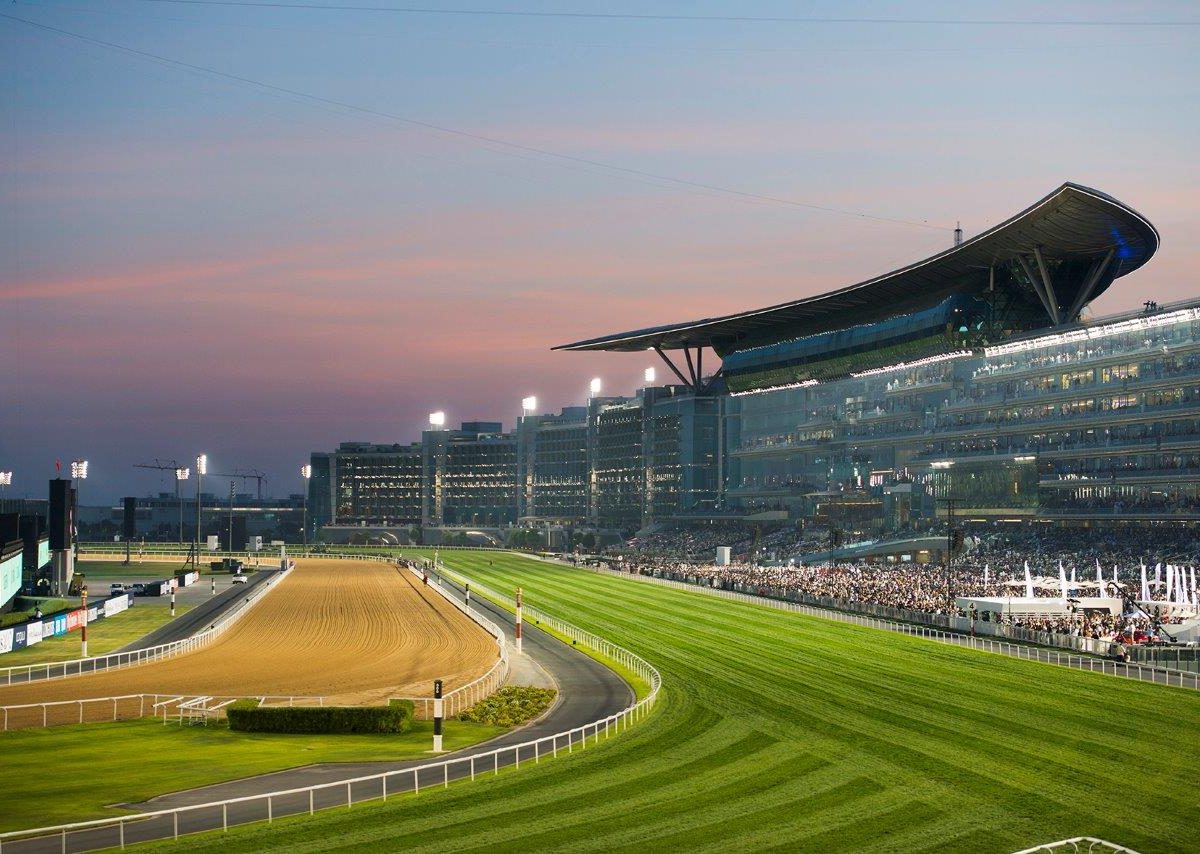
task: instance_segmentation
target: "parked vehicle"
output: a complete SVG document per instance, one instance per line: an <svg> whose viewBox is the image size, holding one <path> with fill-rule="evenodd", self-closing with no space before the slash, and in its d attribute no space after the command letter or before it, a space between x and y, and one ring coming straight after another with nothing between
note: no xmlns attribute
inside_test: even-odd
<svg viewBox="0 0 1200 854"><path fill-rule="evenodd" d="M110 595L120 595L127 592L125 585L113 582L115 583L110 584Z"/></svg>
<svg viewBox="0 0 1200 854"><path fill-rule="evenodd" d="M236 584L244 584L248 583L248 577L243 574L237 574L232 577L231 583Z"/></svg>

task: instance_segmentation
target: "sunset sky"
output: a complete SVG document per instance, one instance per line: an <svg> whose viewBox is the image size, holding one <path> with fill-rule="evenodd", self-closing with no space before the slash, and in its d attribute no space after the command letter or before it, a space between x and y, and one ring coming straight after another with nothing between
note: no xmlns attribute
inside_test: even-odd
<svg viewBox="0 0 1200 854"><path fill-rule="evenodd" d="M417 438L431 410L446 410L448 421L514 419L529 394L548 412L584 400L591 376L603 377L605 393L632 393L654 354L550 353L550 346L617 331L768 305L849 284L945 249L957 220L969 236L1012 215L1068 179L1106 191L1146 215L1164 239L1157 257L1092 305L1096 315L1200 294L1200 11L1194 3L1042 3L529 2L475 5L426 3L428 9L604 13L566 16L409 13L114 0L0 4L0 341L0 469L15 471L10 496L44 497L55 459L92 461L83 503L173 489L172 482L132 464L208 452L211 470L265 469L272 494L296 493L308 454L347 441L406 442Z"/></svg>

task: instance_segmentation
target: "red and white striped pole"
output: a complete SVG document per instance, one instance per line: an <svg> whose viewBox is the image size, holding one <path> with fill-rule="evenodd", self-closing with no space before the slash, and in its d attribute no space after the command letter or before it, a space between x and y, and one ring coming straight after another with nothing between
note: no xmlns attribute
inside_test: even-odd
<svg viewBox="0 0 1200 854"><path fill-rule="evenodd" d="M516 602L515 635L516 647L518 653L522 653L522 588L516 588Z"/></svg>
<svg viewBox="0 0 1200 854"><path fill-rule="evenodd" d="M442 732L443 714L443 706L444 700L442 699L443 687L443 681L439 679L434 681L434 709L433 752L442 752L443 748L442 744L443 738Z"/></svg>
<svg viewBox="0 0 1200 854"><path fill-rule="evenodd" d="M87 588L85 583L81 589L81 605L82 611L81 638L81 658L88 658L88 653L87 628L88 624L87 613Z"/></svg>

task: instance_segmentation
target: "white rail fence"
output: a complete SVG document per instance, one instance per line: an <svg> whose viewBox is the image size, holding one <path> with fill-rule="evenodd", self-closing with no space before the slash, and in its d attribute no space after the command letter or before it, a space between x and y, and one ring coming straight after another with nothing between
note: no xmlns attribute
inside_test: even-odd
<svg viewBox="0 0 1200 854"><path fill-rule="evenodd" d="M509 672L509 651L506 637L501 627L485 616L470 608L465 600L461 601L449 591L442 587L439 581L432 585L433 589L458 610L480 626L493 637L497 645L497 660L487 672L469 683L444 694L443 699L445 716L451 718L493 694L503 686ZM397 698L411 701L414 705L414 718L419 719L432 719L433 698L426 696ZM411 573L424 582L425 578L422 572L410 567Z"/></svg>
<svg viewBox="0 0 1200 854"><path fill-rule="evenodd" d="M1037 854L1037 852L1049 852L1053 854L1071 852L1075 854L1082 852L1118 852L1118 854L1139 854L1134 850L1106 840L1092 837L1081 836L1048 843L1014 853L1018 854Z"/></svg>
<svg viewBox="0 0 1200 854"><path fill-rule="evenodd" d="M205 629L190 637L144 649L54 663L34 663L0 669L0 684L8 685L53 679L60 679L124 668L164 659L190 652L206 645L226 631L268 592L280 583L287 573L282 573L250 587L245 597Z"/></svg>
<svg viewBox="0 0 1200 854"><path fill-rule="evenodd" d="M1131 661L1126 663L983 638L868 616L815 607L785 600L660 578L589 567L580 570L601 574L616 575L626 579L684 590L736 601L897 633L906 634L946 643L1013 657L1166 685L1200 690L1200 675Z"/></svg>
<svg viewBox="0 0 1200 854"><path fill-rule="evenodd" d="M199 698L192 695L178 695L138 693L132 694L4 706L0 708L3 715L1 731L86 723L111 722L149 717L161 717L165 723L168 717ZM261 704L269 706L324 705L324 697L267 695L258 697ZM210 697L206 699L221 702L240 699L236 697Z"/></svg>
<svg viewBox="0 0 1200 854"><path fill-rule="evenodd" d="M630 651L526 605L525 613L554 629L578 644L587 646L630 669L648 684L648 693L619 712L569 730L471 755L425 763L419 766L299 788L96 820L0 833L0 852L22 852L26 843L43 851L50 839L61 852L78 852L114 847L153 839L174 838L190 833L229 828L230 824L257 822L336 807L349 808L358 803L436 787L448 787L451 780L474 780L482 774L499 774L501 768L513 768L585 749L628 729L634 723L644 718L656 704L661 688L661 676L651 664ZM448 573L459 577L489 598L495 597L501 604L513 601L456 573Z"/></svg>

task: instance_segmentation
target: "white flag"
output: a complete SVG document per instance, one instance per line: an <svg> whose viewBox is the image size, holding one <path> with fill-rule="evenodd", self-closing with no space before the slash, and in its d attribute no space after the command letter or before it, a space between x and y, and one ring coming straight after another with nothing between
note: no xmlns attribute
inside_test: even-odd
<svg viewBox="0 0 1200 854"><path fill-rule="evenodd" d="M1059 563L1060 577L1061 599L1066 600L1068 595L1066 575L1063 567L1061 561Z"/></svg>
<svg viewBox="0 0 1200 854"><path fill-rule="evenodd" d="M985 563L983 582L984 588L986 592L989 582L989 565Z"/></svg>
<svg viewBox="0 0 1200 854"><path fill-rule="evenodd" d="M1144 602L1149 601L1150 597L1146 568L1144 562L1141 566L1141 600Z"/></svg>
<svg viewBox="0 0 1200 854"><path fill-rule="evenodd" d="M1025 580L1026 592L1025 594L1026 598L1034 598L1033 584L1028 563L1027 560L1024 564Z"/></svg>

